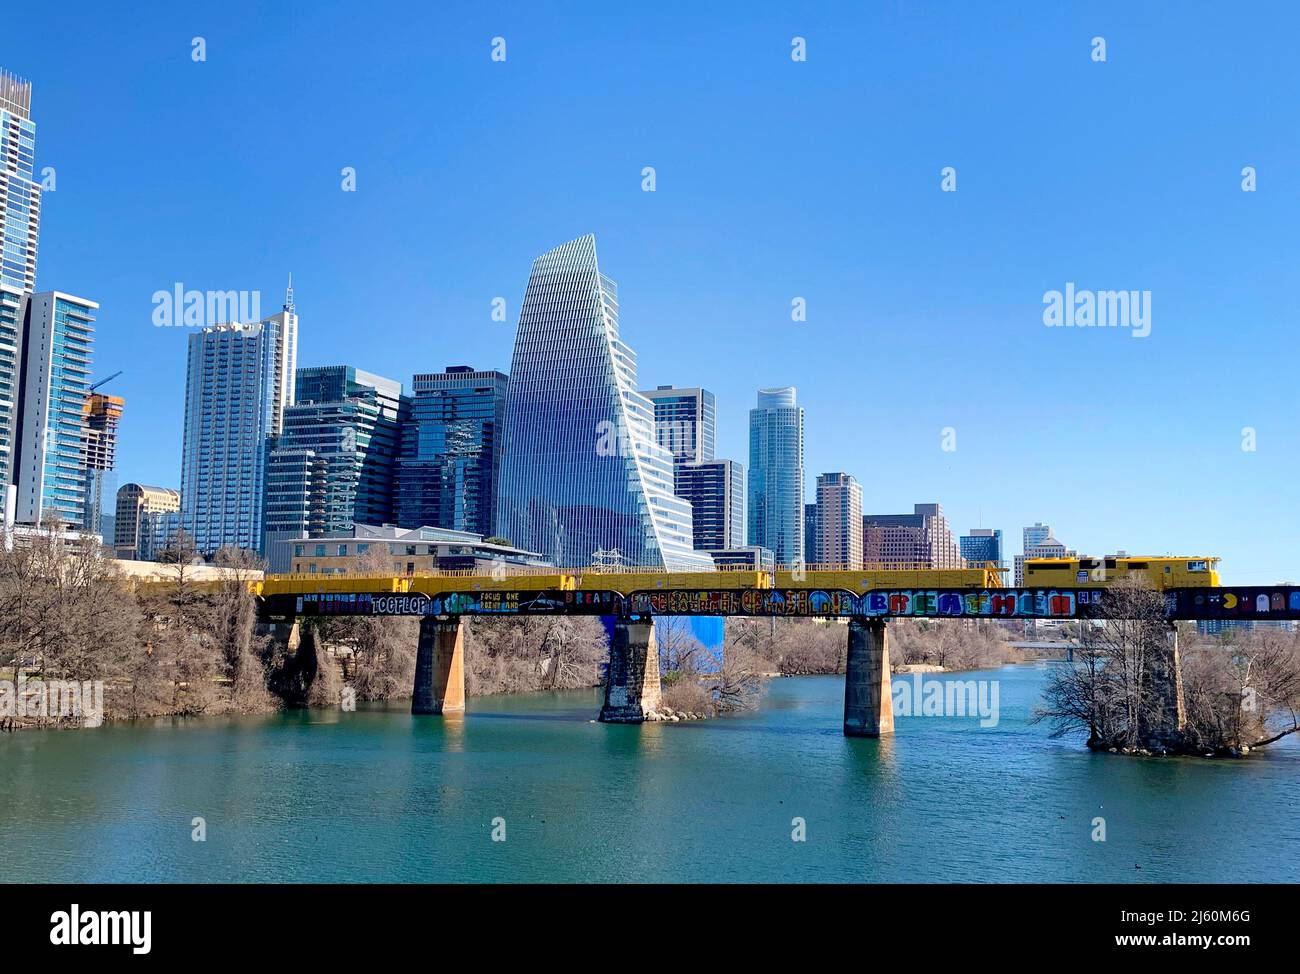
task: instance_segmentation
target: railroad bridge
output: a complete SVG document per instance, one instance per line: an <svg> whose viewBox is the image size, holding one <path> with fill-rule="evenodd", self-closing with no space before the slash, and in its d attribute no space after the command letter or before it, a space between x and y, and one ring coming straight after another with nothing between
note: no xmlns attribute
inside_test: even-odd
<svg viewBox="0 0 1300 974"><path fill-rule="evenodd" d="M896 618L1000 619L1104 619L1114 610L1105 587L1006 589L994 567L940 570L901 566L858 569L690 572L579 570L556 569L544 574L442 572L412 575L272 575L254 585L261 621L284 640L297 640L299 619L346 615L419 617L420 629L412 709L418 715L464 711L464 616L593 614L615 619L600 721L638 723L660 704L660 677L654 635L655 617L688 615L848 619L844 734L873 737L893 732L888 620ZM1181 667L1173 621L1181 619L1300 620L1300 587L1268 587L1165 588L1165 615L1170 623L1168 667L1169 706L1182 722Z"/></svg>

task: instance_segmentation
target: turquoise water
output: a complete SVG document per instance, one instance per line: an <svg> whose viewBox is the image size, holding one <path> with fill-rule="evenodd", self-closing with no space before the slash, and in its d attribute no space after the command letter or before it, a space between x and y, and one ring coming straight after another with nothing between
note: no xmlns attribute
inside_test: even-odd
<svg viewBox="0 0 1300 974"><path fill-rule="evenodd" d="M1044 664L960 676L999 681L1001 721L987 730L970 718L899 717L894 738L854 741L841 736L843 679L819 676L771 681L761 710L749 716L686 724L614 726L591 723L599 705L597 690L472 699L464 719L412 718L403 705L357 710L300 712L259 719L163 721L82 732L28 732L0 736L0 852L5 880L54 882L423 881L1204 881L1213 882L1300 881L1300 748L1292 744L1247 761L1126 758L1088 753L1077 740L1049 740L1047 728L1026 723L1047 670ZM1094 817L1105 818L1106 842L1092 842ZM191 840L195 816L206 821L206 842ZM805 820L806 842L791 841L794 818ZM504 819L505 842L492 842L493 819Z"/></svg>

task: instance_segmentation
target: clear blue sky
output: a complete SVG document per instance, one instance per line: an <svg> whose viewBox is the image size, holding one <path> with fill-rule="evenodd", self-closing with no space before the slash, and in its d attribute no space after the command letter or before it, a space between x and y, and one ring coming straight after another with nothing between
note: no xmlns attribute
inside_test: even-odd
<svg viewBox="0 0 1300 974"><path fill-rule="evenodd" d="M11 8L0 65L33 81L38 167L55 166L58 185L45 199L37 283L100 301L96 372L127 371L106 390L125 396L119 478L178 487L187 330L152 326L152 294L174 287L262 290L264 314L277 309L291 270L301 319L299 365L348 363L408 382L412 373L462 363L508 370L515 318L533 256L561 242L594 231L604 271L619 282L624 339L639 353L641 384L705 385L719 396L719 454L747 461L747 414L759 386L795 384L807 413L807 490L821 471L846 469L863 481L865 509L889 513L937 499L958 528L1001 526L1016 553L1023 524L1046 520L1064 543L1090 553L1220 553L1226 578L1243 583L1300 582L1296 392L1300 137L1295 9L1284 3L856 3L852 4L338 3L105 4L68 1ZM1044 328L1042 294L1070 281L1082 288L1151 290L1153 331ZM957 168L957 193L940 192L942 167ZM1257 167L1258 192L1241 192L1242 167ZM507 298L509 322L491 322L491 299ZM807 38L807 62L790 60L792 36ZM340 191L342 167L356 167L357 192ZM794 296L807 299L808 321L790 321ZM489 59L492 37L506 38L507 61ZM207 62L191 61L193 36L206 38ZM657 192L640 189L645 165L657 168ZM1106 63L1090 60L1095 35L1106 38ZM1257 430L1257 451L1241 450L1243 426ZM941 450L942 428L956 428L957 451Z"/></svg>

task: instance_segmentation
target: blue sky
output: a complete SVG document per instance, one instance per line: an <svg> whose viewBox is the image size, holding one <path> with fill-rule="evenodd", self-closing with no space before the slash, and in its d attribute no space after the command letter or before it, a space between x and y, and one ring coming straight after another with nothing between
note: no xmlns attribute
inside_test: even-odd
<svg viewBox="0 0 1300 974"><path fill-rule="evenodd" d="M187 329L152 326L153 292L174 288L262 290L264 314L276 310L292 270L300 319L299 365L350 364L399 379L457 363L508 370L515 318L533 256L587 231L597 234L602 269L620 283L623 337L639 354L641 384L705 385L718 395L720 455L747 461L747 414L759 386L795 384L807 412L807 490L821 471L846 469L863 481L865 510L899 512L919 501L941 501L956 528L1000 526L1017 552L1022 525L1044 520L1064 543L1090 553L1219 553L1226 579L1242 583L1300 582L1295 346L1300 153L1293 44L1300 18L1287 4L1099 3L392 4L210 3L203 12L160 3L22 5L9 12L0 65L33 81L38 167L54 166L58 189L45 197L37 283L100 301L96 372L127 371L105 390L125 396L119 478L178 487ZM1151 291L1152 330L1045 328L1042 295L1070 281L1082 289ZM493 297L507 298L508 323L490 320ZM791 61L791 37L806 37L807 62ZM1257 169L1258 191L1242 192L1242 167ZM940 191L943 167L956 168L957 192ZM342 167L356 168L357 192L341 191ZM490 60L493 36L506 38L506 62ZM656 167L656 192L642 192L642 167ZM191 60L192 37L206 39L207 62ZM792 298L806 298L807 321L791 321ZM1106 62L1091 60L1093 36L1106 38ZM1242 451L1242 427L1256 430L1257 450ZM956 429L956 451L941 449L944 427Z"/></svg>

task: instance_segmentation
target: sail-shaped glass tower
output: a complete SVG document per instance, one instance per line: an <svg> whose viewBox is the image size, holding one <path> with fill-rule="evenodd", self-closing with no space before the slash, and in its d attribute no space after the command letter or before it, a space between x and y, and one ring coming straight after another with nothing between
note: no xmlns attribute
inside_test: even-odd
<svg viewBox="0 0 1300 974"><path fill-rule="evenodd" d="M638 390L635 353L620 341L617 285L599 272L594 235L587 235L559 246L535 259L520 315L507 392L503 441L503 462L498 499L497 531L518 547L543 554L559 566L641 566L683 570L711 569L711 556L693 549L691 503L673 494L673 455L655 442L653 405Z"/></svg>

